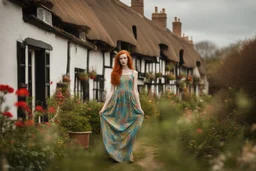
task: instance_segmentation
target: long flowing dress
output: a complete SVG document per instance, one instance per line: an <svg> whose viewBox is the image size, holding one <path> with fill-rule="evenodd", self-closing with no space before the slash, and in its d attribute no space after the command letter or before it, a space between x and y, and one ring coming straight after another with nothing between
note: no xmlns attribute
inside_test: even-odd
<svg viewBox="0 0 256 171"><path fill-rule="evenodd" d="M117 87L112 96L109 103L107 105L105 110L100 117L103 142L107 152L111 158L118 162L122 162L126 161L131 162L133 161L133 157L132 150L136 135L139 129L142 124L144 117L143 113L140 110L137 105L136 99L133 90L133 84L134 78L133 74L131 75L122 75L120 79L120 85Z"/></svg>

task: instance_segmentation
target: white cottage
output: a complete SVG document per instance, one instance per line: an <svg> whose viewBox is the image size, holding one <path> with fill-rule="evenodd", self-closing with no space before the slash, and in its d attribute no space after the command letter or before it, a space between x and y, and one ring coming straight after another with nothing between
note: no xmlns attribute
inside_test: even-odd
<svg viewBox="0 0 256 171"><path fill-rule="evenodd" d="M130 7L117 0L43 0L1 0L0 5L0 38L1 42L0 55L0 84L8 84L16 89L23 87L27 87L32 98L32 105L40 104L45 106L45 100L53 94L62 80L62 75L69 75L71 81L69 88L72 94L79 96L83 100L94 99L103 102L105 93L110 89L110 76L113 65L115 52L124 49L128 50L132 55L135 68L139 73L139 90L146 89L157 94L165 90L169 90L175 93L182 91L179 87L176 80L170 81L166 79L165 75L172 72L177 79L180 73L184 73L185 76L192 75L205 76L205 72L202 59L194 50L192 42L185 37L181 37L181 23L179 19L175 18L173 25L173 33L166 26L166 14L164 9L158 14L157 7L152 15L152 20L147 19L144 15L143 0L132 0L132 6ZM96 79L85 81L79 79L78 73L91 71L92 69L96 70L97 75ZM150 80L146 80L146 76L149 72L162 74L162 76ZM187 85L190 91L198 93L198 85ZM8 100L9 104L13 104L17 101L17 97L13 95ZM166 65L171 63L174 67L166 71ZM10 111L20 117L14 106Z"/></svg>

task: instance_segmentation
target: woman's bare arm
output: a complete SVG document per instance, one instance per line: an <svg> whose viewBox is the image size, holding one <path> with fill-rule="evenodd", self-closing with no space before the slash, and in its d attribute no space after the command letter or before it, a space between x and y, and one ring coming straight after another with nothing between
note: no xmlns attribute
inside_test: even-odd
<svg viewBox="0 0 256 171"><path fill-rule="evenodd" d="M137 105L137 106L142 112L144 115L144 111L142 110L139 96L138 88L137 84L138 86L137 81L138 83L138 72L134 70L134 80L133 91L136 99Z"/></svg>
<svg viewBox="0 0 256 171"><path fill-rule="evenodd" d="M104 111L106 108L106 107L110 100L112 96L114 91L115 91L115 85L114 87L111 83L111 88L109 92L107 93L105 102L100 112L99 111L100 116Z"/></svg>

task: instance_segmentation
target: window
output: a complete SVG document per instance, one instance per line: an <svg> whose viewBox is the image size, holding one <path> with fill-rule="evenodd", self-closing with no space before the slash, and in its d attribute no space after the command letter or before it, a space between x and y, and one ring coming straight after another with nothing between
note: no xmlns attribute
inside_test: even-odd
<svg viewBox="0 0 256 171"><path fill-rule="evenodd" d="M79 37L82 41L86 41L86 36L85 32L81 32L79 33Z"/></svg>
<svg viewBox="0 0 256 171"><path fill-rule="evenodd" d="M83 101L89 100L89 81L87 80L80 80L79 77L79 73L81 72L85 72L85 70L84 69L76 68L75 69L75 80L74 89L74 93L76 97Z"/></svg>
<svg viewBox="0 0 256 171"><path fill-rule="evenodd" d="M52 16L51 12L50 12L45 9L41 7L40 7L38 8L37 9L37 18L41 20L50 25L52 25Z"/></svg>
<svg viewBox="0 0 256 171"><path fill-rule="evenodd" d="M25 51L25 47L23 43L17 42L17 73L18 81L17 79L18 84L18 88L27 88L26 81L25 82L26 75L25 77L26 64ZM25 112L20 108L18 108L17 111L17 117L20 118L25 118L26 116ZM22 101L26 100L25 97L18 96L18 101Z"/></svg>
<svg viewBox="0 0 256 171"><path fill-rule="evenodd" d="M137 30L136 26L132 26L133 34L135 39L137 40Z"/></svg>
<svg viewBox="0 0 256 171"><path fill-rule="evenodd" d="M104 78L103 76L99 76L99 74L95 80L94 79L93 88L93 99L94 99L98 101L103 102L105 100L104 85Z"/></svg>
<svg viewBox="0 0 256 171"><path fill-rule="evenodd" d="M50 97L50 54L48 53L46 53L45 58L46 56L45 63L45 83L46 81L45 88L45 95L46 97Z"/></svg>
<svg viewBox="0 0 256 171"><path fill-rule="evenodd" d="M179 60L179 66L182 66L184 63L183 54L184 56L184 50L182 50L184 49L180 50L180 52L179 56L180 54L179 58L180 62Z"/></svg>

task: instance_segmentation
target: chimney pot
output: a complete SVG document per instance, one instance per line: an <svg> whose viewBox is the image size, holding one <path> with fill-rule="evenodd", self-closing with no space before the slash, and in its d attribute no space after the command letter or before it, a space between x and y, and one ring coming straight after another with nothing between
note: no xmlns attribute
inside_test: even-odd
<svg viewBox="0 0 256 171"><path fill-rule="evenodd" d="M163 13L165 13L165 8L162 9Z"/></svg>
<svg viewBox="0 0 256 171"><path fill-rule="evenodd" d="M177 20L177 17L174 18L176 23Z"/></svg>
<svg viewBox="0 0 256 171"><path fill-rule="evenodd" d="M158 13L158 8L159 7L155 6L155 13Z"/></svg>
<svg viewBox="0 0 256 171"><path fill-rule="evenodd" d="M178 18L178 22L180 22L180 18Z"/></svg>

